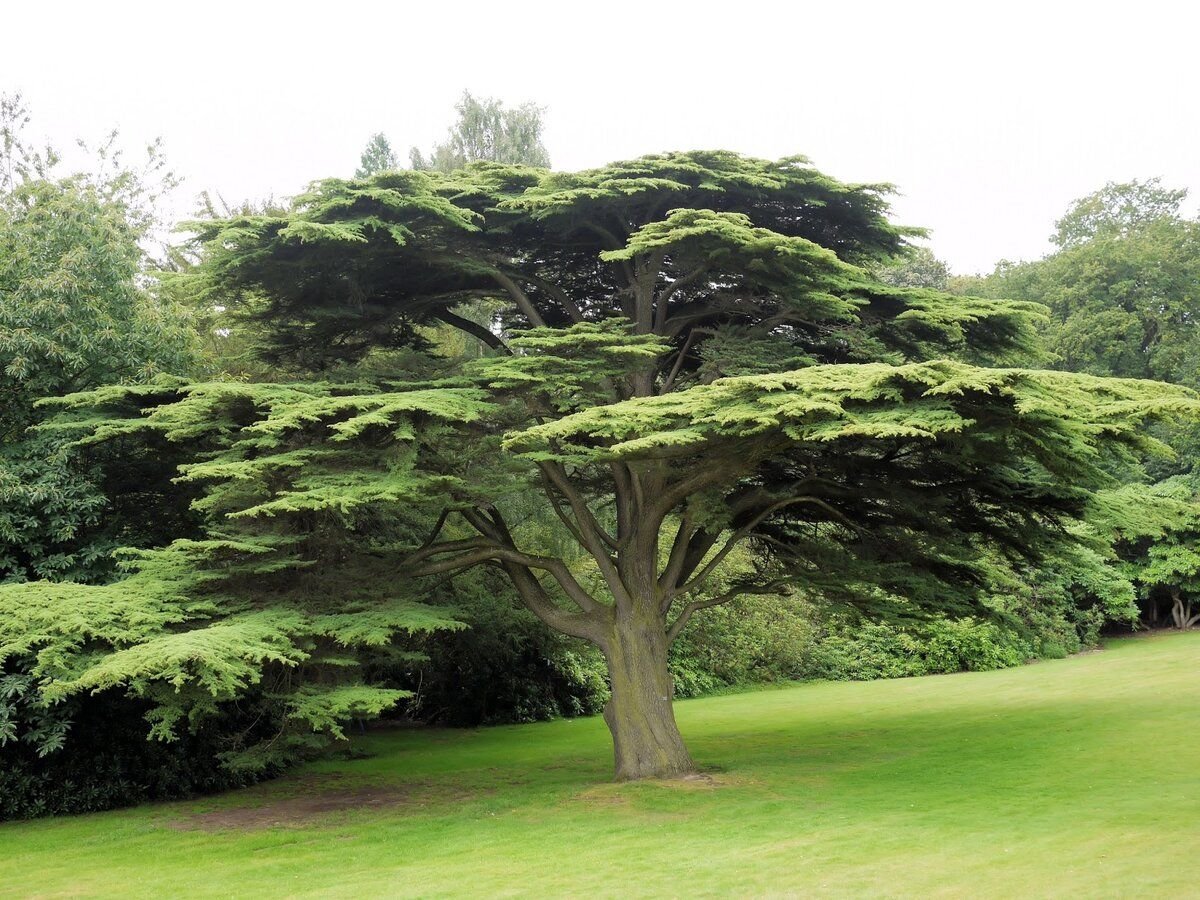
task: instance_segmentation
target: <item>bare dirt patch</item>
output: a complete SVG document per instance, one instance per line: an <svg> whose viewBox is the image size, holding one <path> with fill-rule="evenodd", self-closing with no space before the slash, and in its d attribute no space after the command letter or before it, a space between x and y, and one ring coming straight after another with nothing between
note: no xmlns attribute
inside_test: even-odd
<svg viewBox="0 0 1200 900"><path fill-rule="evenodd" d="M253 805L229 806L191 814L169 821L168 826L177 830L247 830L302 827L319 823L336 814L403 807L413 811L455 800L464 799L476 793L456 786L419 783L396 785L347 784L334 776L303 779L290 785L286 795L281 791L260 794L251 798Z"/></svg>

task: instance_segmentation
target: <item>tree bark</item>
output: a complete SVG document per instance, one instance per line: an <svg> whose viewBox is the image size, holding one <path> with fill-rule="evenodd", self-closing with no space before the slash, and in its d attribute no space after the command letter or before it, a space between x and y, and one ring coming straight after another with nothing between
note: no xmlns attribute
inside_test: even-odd
<svg viewBox="0 0 1200 900"><path fill-rule="evenodd" d="M632 615L619 616L604 650L610 676L612 696L605 708L604 717L613 737L616 780L676 777L694 771L694 764L680 734L673 712L673 689L667 663L668 643L661 618L647 613L639 617L636 612Z"/></svg>
<svg viewBox="0 0 1200 900"><path fill-rule="evenodd" d="M1172 617L1176 628L1183 630L1188 630L1200 622L1200 614L1193 615L1193 605L1190 598L1185 602L1179 590L1172 590Z"/></svg>

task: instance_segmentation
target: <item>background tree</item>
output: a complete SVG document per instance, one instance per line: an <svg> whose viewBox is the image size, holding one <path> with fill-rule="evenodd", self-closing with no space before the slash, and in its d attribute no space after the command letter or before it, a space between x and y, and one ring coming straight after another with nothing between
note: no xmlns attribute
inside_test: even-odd
<svg viewBox="0 0 1200 900"><path fill-rule="evenodd" d="M413 169L429 169L448 172L475 161L487 161L549 168L550 157L542 142L544 108L528 103L509 109L497 98L476 98L465 90L456 107L458 119L449 129L446 140L436 145L427 158L416 146L409 151Z"/></svg>
<svg viewBox="0 0 1200 900"><path fill-rule="evenodd" d="M183 372L193 368L198 354L186 309L162 293L156 270L163 258L156 209L159 196L174 185L156 141L138 166L126 164L112 134L89 152L90 169L67 176L52 148L32 149L24 134L30 117L19 97L0 101L0 584L39 579L45 590L66 579L95 584L111 581L117 571L116 548L151 545L193 533L197 522L188 505L195 492L171 482L180 460L163 441L79 449L66 436L40 428L49 416L40 399L109 383L143 383L165 370ZM28 614L44 616L54 634L75 633L79 643L88 626L53 596L35 612L30 606L6 607L0 635L0 817L103 808L116 803L216 789L243 782L220 768L217 753L228 732L219 727L169 746L147 744L145 716L151 704L114 691L53 701L41 691L36 660L8 640ZM125 605L120 591L114 597L112 617L137 616L136 604ZM254 714L226 724L231 732L253 727ZM55 650L42 643L50 666Z"/></svg>
<svg viewBox="0 0 1200 900"><path fill-rule="evenodd" d="M1168 189L1163 187L1159 178L1152 178L1143 182L1136 179L1125 183L1108 182L1103 188L1074 202L1063 217L1055 222L1055 231L1049 239L1061 249L1068 249L1082 245L1098 238L1115 238L1129 236L1152 224L1165 221L1172 222L1179 220L1181 207L1187 195L1186 189Z"/></svg>
<svg viewBox="0 0 1200 900"><path fill-rule="evenodd" d="M400 167L399 162L386 137L381 133L376 133L369 140L361 155L359 166L355 174L355 178L363 178Z"/></svg>
<svg viewBox="0 0 1200 900"><path fill-rule="evenodd" d="M1148 624L1157 625L1165 619L1177 629L1190 629L1200 622L1200 609L1195 608L1200 595L1200 507L1195 474L1167 478L1148 488L1136 487L1129 490L1134 497L1152 497L1153 505L1170 514L1139 519L1125 516L1117 535L1116 547L1124 561L1125 573L1137 586ZM1166 616L1161 615L1165 606Z"/></svg>
<svg viewBox="0 0 1200 900"><path fill-rule="evenodd" d="M927 288L942 291L947 291L951 276L948 264L937 258L930 248L913 245L894 261L877 267L874 274L884 283L902 287Z"/></svg>
<svg viewBox="0 0 1200 900"><path fill-rule="evenodd" d="M1200 223L1179 216L1179 207L1187 192L1166 190L1155 180L1111 185L1076 202L1058 224L1054 240L1062 249L1042 260L1017 264L1003 262L977 288L986 295L1014 297L1044 303L1051 311L1044 333L1045 343L1060 368L1096 374L1157 379L1200 387L1200 337L1195 330L1200 301Z"/></svg>
<svg viewBox="0 0 1200 900"><path fill-rule="evenodd" d="M555 629L593 643L605 655L612 692L605 716L613 734L619 778L671 775L693 767L672 715L667 649L696 612L748 594L777 594L796 588L867 611L902 618L940 611L976 612L1005 558L1034 559L1073 540L1064 526L1088 514L1094 488L1111 482L1113 467L1154 445L1143 426L1157 416L1195 410L1189 393L1163 385L927 360L948 354L997 361L1030 351L1036 306L889 286L864 269L900 251L905 233L888 222L881 188L838 183L797 158L770 163L722 152L657 155L573 175L483 163L446 175L396 171L358 182L322 181L285 216L249 216L198 225L207 248L197 290L223 289L258 298L251 312L269 330L268 357L335 375L340 364L423 349L431 322L458 327L494 350L451 380L415 381L402 371L342 385L163 386L158 402L127 389L76 397L68 405L118 416L87 440L149 433L204 452L187 476L207 486L203 507L253 530L376 522L390 538L368 543L375 569L404 575L393 592L484 564L503 570L532 612ZM105 685L174 683L176 665L131 647L101 666ZM258 665L257 639L239 646L220 620L194 625L222 664ZM558 517L568 552L549 546L524 526L531 503ZM462 319L455 306L479 297L502 302L491 328ZM94 667L56 689L66 691L98 683ZM405 539L397 523L429 523L424 539ZM254 593L255 616L270 618L271 594ZM295 615L335 615L303 607Z"/></svg>
<svg viewBox="0 0 1200 900"><path fill-rule="evenodd" d="M18 97L0 100L2 155L0 163L0 447L0 579L57 578L96 580L112 570L108 552L116 546L138 542L136 522L146 522L149 485L166 484L171 470L147 455L141 469L132 458L110 494L102 486L106 475L100 457L84 458L48 436L29 429L44 418L37 400L104 384L145 380L164 370L183 372L193 363L193 339L184 311L149 289L144 279L152 265L147 249L155 227L154 207L158 194L174 185L170 175L155 184L153 177L164 170L157 144L150 146L145 166L138 170L125 167L110 138L99 150L96 172L56 176L57 155L51 150L34 151L24 141L20 130L29 117ZM137 504L142 513L122 522L111 504ZM151 478L155 469L167 477ZM106 526L100 515L107 508Z"/></svg>

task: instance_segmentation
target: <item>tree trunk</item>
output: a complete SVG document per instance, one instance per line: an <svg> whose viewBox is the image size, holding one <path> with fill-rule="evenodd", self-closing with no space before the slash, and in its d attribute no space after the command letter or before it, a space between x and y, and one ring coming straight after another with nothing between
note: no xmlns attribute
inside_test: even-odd
<svg viewBox="0 0 1200 900"><path fill-rule="evenodd" d="M1181 594L1178 590L1173 590L1171 594L1172 600L1172 617L1175 627L1179 629L1186 629L1187 616L1185 612L1183 600Z"/></svg>
<svg viewBox="0 0 1200 900"><path fill-rule="evenodd" d="M1200 614L1193 614L1193 604L1190 597L1185 604L1177 592L1174 596L1176 606L1175 615L1177 627L1183 630L1187 630L1191 628L1200 621Z"/></svg>
<svg viewBox="0 0 1200 900"><path fill-rule="evenodd" d="M649 615L646 620L618 618L605 651L611 682L612 696L605 708L604 717L612 735L615 755L615 775L618 780L674 777L694 771L694 766L677 726L673 710L673 689L667 663L668 644L661 620Z"/></svg>

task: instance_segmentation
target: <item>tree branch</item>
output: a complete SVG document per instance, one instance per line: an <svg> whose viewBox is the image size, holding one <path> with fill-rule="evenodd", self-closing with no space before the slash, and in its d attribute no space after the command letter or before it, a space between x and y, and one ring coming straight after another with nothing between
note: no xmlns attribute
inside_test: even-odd
<svg viewBox="0 0 1200 900"><path fill-rule="evenodd" d="M727 603L740 596L747 595L758 595L780 593L787 583L783 581L775 581L770 584L761 586L742 586L731 590L715 597L701 601L694 601L684 606L679 615L667 630L667 642L669 646L674 641L695 612L702 609L709 608Z"/></svg>
<svg viewBox="0 0 1200 900"><path fill-rule="evenodd" d="M559 501L554 495L554 487L546 473L542 470L541 477L543 485L543 490L553 509L560 520L580 546L586 546L585 539L574 521L569 517Z"/></svg>
<svg viewBox="0 0 1200 900"><path fill-rule="evenodd" d="M571 507L580 528L587 537L612 549L618 549L618 541L599 525L584 499L570 482L562 465L551 461L537 463L543 473L563 495ZM585 541L584 547L591 549Z"/></svg>
<svg viewBox="0 0 1200 900"><path fill-rule="evenodd" d="M684 362L686 356L694 341L697 331L693 328L688 335L683 346L679 352L671 371L658 392L660 396L666 394L671 390Z"/></svg>
<svg viewBox="0 0 1200 900"><path fill-rule="evenodd" d="M441 512L429 536L423 543L420 548L422 550L432 545L437 538L445 524L450 514L449 508L444 508Z"/></svg>
<svg viewBox="0 0 1200 900"><path fill-rule="evenodd" d="M693 516L691 508L685 510L675 534L667 563L662 574L659 579L659 587L663 591L665 608L661 612L666 613L674 597L670 587L678 583L681 576L688 546L693 532L692 528Z"/></svg>
<svg viewBox="0 0 1200 900"><path fill-rule="evenodd" d="M568 613L557 606L528 568L508 561L504 561L500 564L516 588L527 608L550 627L572 636L592 641L603 649L607 642L608 620L612 614L603 606L601 615L581 615Z"/></svg>
<svg viewBox="0 0 1200 900"><path fill-rule="evenodd" d="M526 293L517 285L513 279L499 269L492 269L491 275L509 294L522 312L533 326L545 327L545 321L537 311Z"/></svg>
<svg viewBox="0 0 1200 900"><path fill-rule="evenodd" d="M544 290L556 299L573 322L578 323L585 321L584 316L578 306L563 289L553 283L534 275L517 272L515 276Z"/></svg>
<svg viewBox="0 0 1200 900"><path fill-rule="evenodd" d="M446 553L454 553L496 546L495 541L487 537L479 537L455 541L449 541L435 544L430 541L425 544L401 561L400 565L405 567L412 566L432 557Z"/></svg>
<svg viewBox="0 0 1200 900"><path fill-rule="evenodd" d="M660 292L656 302L655 319L655 333L660 333L665 327L667 319L669 299L681 289L697 281L708 271L707 267L700 267L687 274L676 279Z"/></svg>
<svg viewBox="0 0 1200 900"><path fill-rule="evenodd" d="M562 493L572 510L578 530L577 537L581 545L592 556L618 604L626 605L630 600L628 592L620 576L616 562L610 554L609 549L618 549L618 541L599 525L584 499L570 482L560 464L553 462L541 462L537 464L545 477Z"/></svg>
<svg viewBox="0 0 1200 900"><path fill-rule="evenodd" d="M607 607L593 599L573 576L561 560L531 555L519 551L514 547L501 545L483 537L435 545L424 556L471 550L449 559L427 563L409 571L414 578L456 571L492 560L497 560L530 569L538 569L548 572L563 589L567 596L585 613L596 615L601 614ZM413 562L411 557L405 564Z"/></svg>
<svg viewBox="0 0 1200 900"><path fill-rule="evenodd" d="M772 503L752 517L750 521L735 531L722 548L689 582L678 589L676 593L687 593L699 587L715 570L734 548L739 543L756 527L773 513L788 506L813 501L822 502L812 497L803 496L788 498Z"/></svg>
<svg viewBox="0 0 1200 900"><path fill-rule="evenodd" d="M620 250L626 245L618 239L615 234L606 228L592 221L587 221L584 225L597 234L608 246L608 250ZM625 275L627 282L636 292L638 281L634 270L628 260L620 260L620 265Z"/></svg>
<svg viewBox="0 0 1200 900"><path fill-rule="evenodd" d="M436 318L445 323L475 337L494 349L511 355L511 351L500 337L485 327L477 323L446 310L441 310L434 314Z"/></svg>

